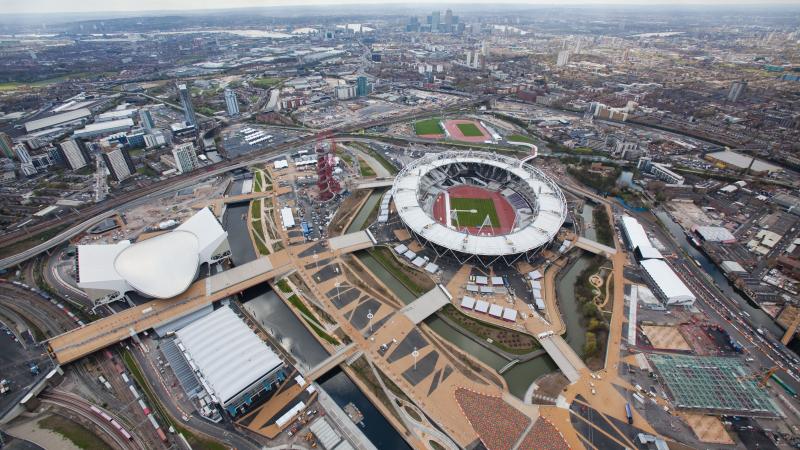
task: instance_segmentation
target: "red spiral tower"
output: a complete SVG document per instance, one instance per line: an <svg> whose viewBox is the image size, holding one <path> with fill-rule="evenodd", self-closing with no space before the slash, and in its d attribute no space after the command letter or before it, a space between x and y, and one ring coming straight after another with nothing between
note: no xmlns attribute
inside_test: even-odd
<svg viewBox="0 0 800 450"><path fill-rule="evenodd" d="M318 200L323 201L330 201L341 189L339 183L333 176L333 169L335 165L335 151L336 145L334 139L330 137L330 144L325 143L326 135L319 135L315 150L317 158L317 174L318 176L317 185L319 192Z"/></svg>

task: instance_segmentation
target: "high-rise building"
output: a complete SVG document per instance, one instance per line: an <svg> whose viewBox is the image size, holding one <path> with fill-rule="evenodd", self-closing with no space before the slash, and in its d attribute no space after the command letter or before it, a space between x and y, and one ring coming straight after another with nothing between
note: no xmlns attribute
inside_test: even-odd
<svg viewBox="0 0 800 450"><path fill-rule="evenodd" d="M121 146L114 146L102 150L101 154L106 165L113 179L120 182L132 176L136 171L135 167L126 149Z"/></svg>
<svg viewBox="0 0 800 450"><path fill-rule="evenodd" d="M437 32L439 31L440 17L440 11L433 11L430 17L431 31L433 32Z"/></svg>
<svg viewBox="0 0 800 450"><path fill-rule="evenodd" d="M4 156L10 159L14 158L13 144L11 138L5 133L0 131L0 150Z"/></svg>
<svg viewBox="0 0 800 450"><path fill-rule="evenodd" d="M356 95L360 97L369 95L369 85L366 76L361 75L357 79Z"/></svg>
<svg viewBox="0 0 800 450"><path fill-rule="evenodd" d="M453 14L451 9L447 9L445 13L444 25L446 30L444 30L448 32L452 31L453 21Z"/></svg>
<svg viewBox="0 0 800 450"><path fill-rule="evenodd" d="M557 62L557 66L564 66L569 63L570 51L568 50L563 50L558 53Z"/></svg>
<svg viewBox="0 0 800 450"><path fill-rule="evenodd" d="M177 146L172 151L178 171L181 173L187 173L199 168L200 165L193 143L185 143Z"/></svg>
<svg viewBox="0 0 800 450"><path fill-rule="evenodd" d="M237 116L240 112L238 102L235 91L229 89L225 89L224 94L227 110L229 116Z"/></svg>
<svg viewBox="0 0 800 450"><path fill-rule="evenodd" d="M37 174L38 173L36 168L35 167L31 162L26 162L28 163L21 163L20 166L20 170L23 175L27 177L33 176Z"/></svg>
<svg viewBox="0 0 800 450"><path fill-rule="evenodd" d="M731 87L727 97L729 101L736 102L744 93L747 87L748 83L746 80L741 80L739 81L734 81L731 85Z"/></svg>
<svg viewBox="0 0 800 450"><path fill-rule="evenodd" d="M154 122L151 115L150 111L143 108L139 110L140 125L146 130L152 130L155 126Z"/></svg>
<svg viewBox="0 0 800 450"><path fill-rule="evenodd" d="M69 139L59 143L58 148L63 160L71 170L78 170L88 165L91 160L88 152L83 142L73 139Z"/></svg>
<svg viewBox="0 0 800 450"><path fill-rule="evenodd" d="M179 94L184 111L185 119L186 123L197 128L197 122L196 117L191 101L191 94L185 83L177 86Z"/></svg>
<svg viewBox="0 0 800 450"><path fill-rule="evenodd" d="M23 144L19 143L13 147L16 158L22 163L31 163L32 161L30 154L27 147Z"/></svg>

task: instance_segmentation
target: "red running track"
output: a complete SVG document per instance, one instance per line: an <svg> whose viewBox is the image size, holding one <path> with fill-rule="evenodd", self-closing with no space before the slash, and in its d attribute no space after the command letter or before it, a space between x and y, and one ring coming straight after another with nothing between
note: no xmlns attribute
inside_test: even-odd
<svg viewBox="0 0 800 450"><path fill-rule="evenodd" d="M456 198L483 199L490 199L493 201L499 223L499 227L484 227L481 231L482 234L495 235L501 235L509 233L512 228L516 214L514 209L508 201L501 193L480 187L468 185L460 185L448 189L447 192L451 199ZM446 226L448 221L446 215L445 206L444 191L437 196L434 203L433 212L433 216L436 221ZM477 234L479 227L466 227L471 234Z"/></svg>
<svg viewBox="0 0 800 450"><path fill-rule="evenodd" d="M452 139L467 142L484 142L490 139L490 136L488 132L478 121L460 119L462 120L448 120L444 122L444 126ZM458 127L459 124L473 124L484 134L481 136L465 136Z"/></svg>

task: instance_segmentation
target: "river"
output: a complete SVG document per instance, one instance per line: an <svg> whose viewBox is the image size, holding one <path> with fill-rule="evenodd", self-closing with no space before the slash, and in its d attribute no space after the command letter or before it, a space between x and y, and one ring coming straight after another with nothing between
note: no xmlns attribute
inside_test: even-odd
<svg viewBox="0 0 800 450"><path fill-rule="evenodd" d="M231 204L227 206L223 219L223 227L228 233L228 240L231 250L231 257L234 264L238 266L256 259L256 255L247 226L246 222L249 206L249 202L242 202L244 203Z"/></svg>

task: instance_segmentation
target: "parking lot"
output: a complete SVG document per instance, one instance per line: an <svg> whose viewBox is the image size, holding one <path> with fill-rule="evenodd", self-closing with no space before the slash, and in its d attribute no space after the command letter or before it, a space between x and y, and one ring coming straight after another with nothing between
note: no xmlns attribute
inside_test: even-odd
<svg viewBox="0 0 800 450"><path fill-rule="evenodd" d="M21 333L11 331L8 326L14 326L0 321L0 380L6 380L9 391L4 394L0 394L0 413L4 412L21 398L37 378L31 371L31 363L35 363L43 371L47 370L47 358L39 348L35 346L33 338L27 330Z"/></svg>

